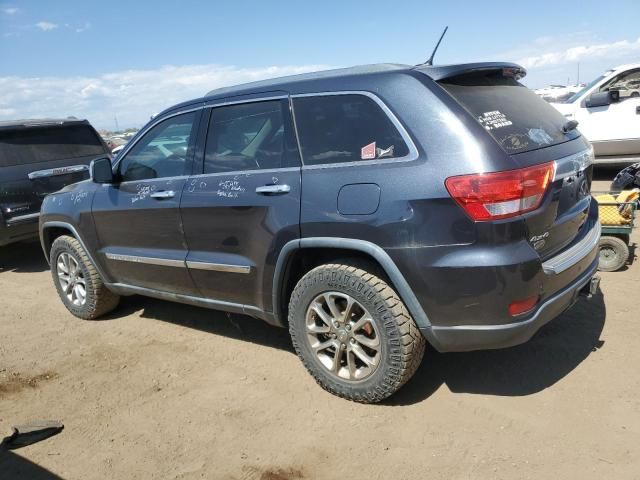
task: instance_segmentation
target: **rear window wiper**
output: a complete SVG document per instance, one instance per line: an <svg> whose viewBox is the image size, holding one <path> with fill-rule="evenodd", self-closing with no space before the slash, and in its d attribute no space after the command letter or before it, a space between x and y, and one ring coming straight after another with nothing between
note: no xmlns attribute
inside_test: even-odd
<svg viewBox="0 0 640 480"><path fill-rule="evenodd" d="M567 133L577 128L579 122L575 120L568 120L562 127L562 132Z"/></svg>

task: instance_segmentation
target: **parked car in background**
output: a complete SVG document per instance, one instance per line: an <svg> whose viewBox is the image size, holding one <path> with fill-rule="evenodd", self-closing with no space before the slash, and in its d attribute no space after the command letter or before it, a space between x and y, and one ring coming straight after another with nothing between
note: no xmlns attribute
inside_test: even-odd
<svg viewBox="0 0 640 480"><path fill-rule="evenodd" d="M595 163L635 163L640 161L640 80L640 64L632 64L617 67L607 71L563 103L551 103L554 107L569 119L578 121L580 130L593 145L595 154Z"/></svg>
<svg viewBox="0 0 640 480"><path fill-rule="evenodd" d="M567 86L561 85L551 85L548 87L534 90L534 92L547 102L558 102L560 103L565 101L586 86L583 84L578 85L571 85Z"/></svg>
<svg viewBox="0 0 640 480"><path fill-rule="evenodd" d="M0 246L27 238L38 237L38 219L42 201L45 196L75 182L88 178L90 161L98 156L109 154L109 150L98 134L87 120L69 119L36 119L0 122Z"/></svg>
<svg viewBox="0 0 640 480"><path fill-rule="evenodd" d="M92 178L46 197L40 222L42 244L60 300L73 315L92 320L115 308L121 295L139 294L254 316L289 330L297 354L316 381L331 393L359 402L377 402L397 391L418 369L427 342L442 352L509 347L527 341L540 327L574 304L579 294L597 287L599 225L597 204L591 201L592 148L571 123L518 81L525 69L513 64L483 63L442 66L373 65L283 78L211 91L206 97L179 104L159 114L127 145L113 166L108 158L94 161Z"/></svg>

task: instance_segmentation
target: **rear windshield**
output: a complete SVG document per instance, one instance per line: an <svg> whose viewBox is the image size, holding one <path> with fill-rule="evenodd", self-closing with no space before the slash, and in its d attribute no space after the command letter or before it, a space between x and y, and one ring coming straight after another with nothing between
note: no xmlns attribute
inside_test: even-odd
<svg viewBox="0 0 640 480"><path fill-rule="evenodd" d="M62 126L29 127L12 130L0 130L0 167L53 161L93 155L100 155L105 153L105 149L94 129L88 125L66 125Z"/></svg>
<svg viewBox="0 0 640 480"><path fill-rule="evenodd" d="M580 136L578 130L573 130L565 134L562 129L567 119L554 108L530 90L512 78L503 76L501 70L463 75L438 82L453 98L475 117L478 122L485 128L507 153L519 153L562 143Z"/></svg>

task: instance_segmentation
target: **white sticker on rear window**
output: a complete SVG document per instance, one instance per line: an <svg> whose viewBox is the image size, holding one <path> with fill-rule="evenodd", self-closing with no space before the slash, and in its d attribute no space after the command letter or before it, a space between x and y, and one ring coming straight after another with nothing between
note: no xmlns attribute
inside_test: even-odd
<svg viewBox="0 0 640 480"><path fill-rule="evenodd" d="M553 137L547 133L544 129L529 129L527 134L530 139L534 142L541 145L547 145L553 143Z"/></svg>
<svg viewBox="0 0 640 480"><path fill-rule="evenodd" d="M510 120L507 119L506 115L498 110L493 111L485 112L478 116L478 120L485 129L489 131L504 127L509 126L513 124Z"/></svg>

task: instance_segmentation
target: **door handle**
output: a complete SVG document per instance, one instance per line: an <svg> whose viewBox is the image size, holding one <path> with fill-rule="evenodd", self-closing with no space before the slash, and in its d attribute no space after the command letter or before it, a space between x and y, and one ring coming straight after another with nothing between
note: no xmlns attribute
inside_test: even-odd
<svg viewBox="0 0 640 480"><path fill-rule="evenodd" d="M637 106L636 109L636 114L640 115L640 106Z"/></svg>
<svg viewBox="0 0 640 480"><path fill-rule="evenodd" d="M156 199L167 199L174 198L175 196L175 192L171 190L166 190L168 191L162 191L154 192L150 194L150 197Z"/></svg>
<svg viewBox="0 0 640 480"><path fill-rule="evenodd" d="M289 193L291 189L289 185L283 184L277 184L275 185L267 185L261 186L256 188L256 193L263 195L277 195Z"/></svg>

